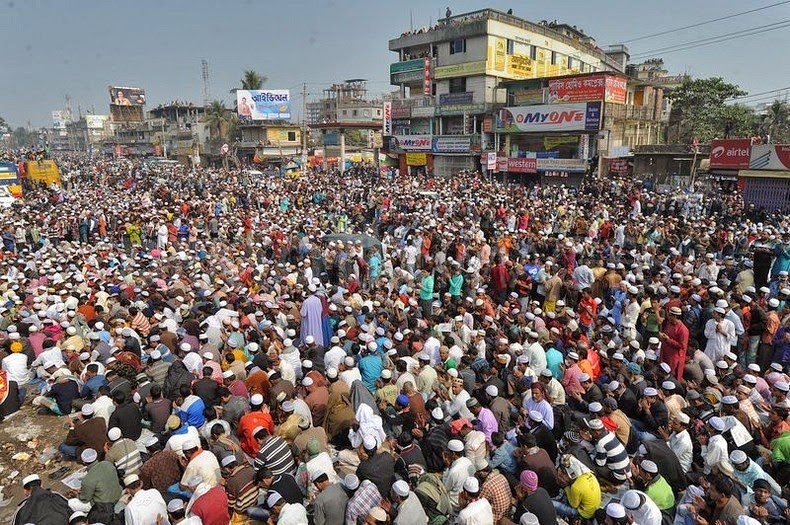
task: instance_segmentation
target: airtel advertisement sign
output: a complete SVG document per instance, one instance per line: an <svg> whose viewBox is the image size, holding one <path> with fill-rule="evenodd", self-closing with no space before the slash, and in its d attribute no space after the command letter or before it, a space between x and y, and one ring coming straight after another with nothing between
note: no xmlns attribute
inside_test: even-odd
<svg viewBox="0 0 790 525"><path fill-rule="evenodd" d="M737 169L748 168L750 163L751 149L751 139L746 138L742 139L716 139L711 142L710 163L710 168Z"/></svg>
<svg viewBox="0 0 790 525"><path fill-rule="evenodd" d="M570 131L596 131L600 128L601 120L601 102L589 102L587 103L553 104L503 108L499 113L497 120L497 131L501 133L529 132Z"/></svg>

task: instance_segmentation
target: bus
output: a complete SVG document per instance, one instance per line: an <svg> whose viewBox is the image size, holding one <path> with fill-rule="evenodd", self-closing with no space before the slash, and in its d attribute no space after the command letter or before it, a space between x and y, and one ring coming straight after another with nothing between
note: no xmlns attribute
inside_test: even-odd
<svg viewBox="0 0 790 525"><path fill-rule="evenodd" d="M0 162L0 186L6 187L9 193L17 198L22 197L22 188L19 170L16 164L11 162Z"/></svg>

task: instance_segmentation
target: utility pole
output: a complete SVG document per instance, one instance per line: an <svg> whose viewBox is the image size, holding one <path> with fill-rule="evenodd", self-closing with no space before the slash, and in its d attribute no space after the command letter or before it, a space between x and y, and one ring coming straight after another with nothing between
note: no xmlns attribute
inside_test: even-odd
<svg viewBox="0 0 790 525"><path fill-rule="evenodd" d="M306 110L306 100L307 92L306 83L307 82L303 83L302 98L302 144L301 167L304 174L304 170L305 172L307 161L307 133Z"/></svg>

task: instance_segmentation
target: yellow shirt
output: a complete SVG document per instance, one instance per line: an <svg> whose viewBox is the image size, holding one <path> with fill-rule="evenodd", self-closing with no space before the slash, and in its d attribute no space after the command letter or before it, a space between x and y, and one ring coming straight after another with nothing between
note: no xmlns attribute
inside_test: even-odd
<svg viewBox="0 0 790 525"><path fill-rule="evenodd" d="M600 507L602 498L600 486L598 481L592 472L585 472L576 479L570 486L565 488L566 494L570 505L578 510L579 514L584 518L589 519L595 515L596 510Z"/></svg>

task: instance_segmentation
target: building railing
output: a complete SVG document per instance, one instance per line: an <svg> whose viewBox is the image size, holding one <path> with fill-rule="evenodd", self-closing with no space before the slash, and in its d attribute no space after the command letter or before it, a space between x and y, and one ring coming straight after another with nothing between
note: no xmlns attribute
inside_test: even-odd
<svg viewBox="0 0 790 525"><path fill-rule="evenodd" d="M605 105L604 116L615 119L630 120L657 121L661 121L661 110L657 111L655 107L651 106L634 106L610 103Z"/></svg>

